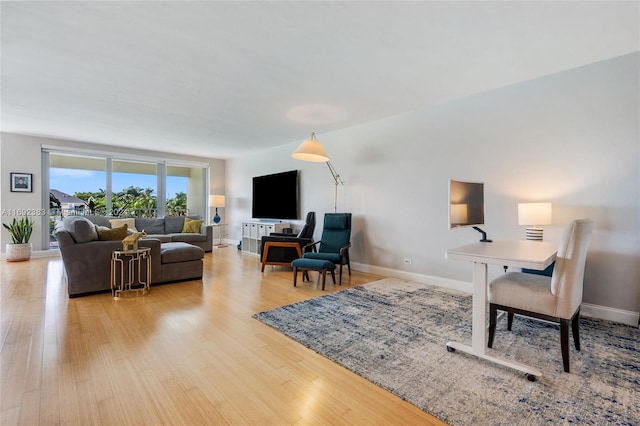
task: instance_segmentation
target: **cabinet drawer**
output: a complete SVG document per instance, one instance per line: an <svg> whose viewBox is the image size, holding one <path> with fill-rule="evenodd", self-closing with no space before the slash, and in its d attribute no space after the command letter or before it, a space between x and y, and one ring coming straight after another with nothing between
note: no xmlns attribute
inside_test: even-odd
<svg viewBox="0 0 640 426"><path fill-rule="evenodd" d="M268 235L268 233L266 233L267 226L263 224L259 224L261 225L258 225L258 237L260 240L262 236Z"/></svg>
<svg viewBox="0 0 640 426"><path fill-rule="evenodd" d="M258 225L254 223L251 223L250 226L250 232L249 234L250 238L257 239L258 237Z"/></svg>

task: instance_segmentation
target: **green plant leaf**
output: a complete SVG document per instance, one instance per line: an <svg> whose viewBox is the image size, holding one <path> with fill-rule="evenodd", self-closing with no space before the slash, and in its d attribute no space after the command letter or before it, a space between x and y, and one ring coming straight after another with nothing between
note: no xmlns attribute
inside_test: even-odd
<svg viewBox="0 0 640 426"><path fill-rule="evenodd" d="M12 238L13 244L21 244L28 243L32 234L34 221L28 217L24 217L20 219L14 218L10 224L3 223L3 227L8 230Z"/></svg>

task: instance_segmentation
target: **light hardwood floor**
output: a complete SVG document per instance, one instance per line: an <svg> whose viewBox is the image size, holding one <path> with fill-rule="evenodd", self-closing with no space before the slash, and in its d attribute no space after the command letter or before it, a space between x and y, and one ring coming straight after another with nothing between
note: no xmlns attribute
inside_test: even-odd
<svg viewBox="0 0 640 426"><path fill-rule="evenodd" d="M382 277L355 272L350 278L345 272L342 288L329 283L323 293L313 273L312 282L293 287L291 270L281 267L269 267L261 274L257 257L240 253L233 247L225 247L205 255L204 279L152 287L151 293L142 297L116 301L108 294L69 299L64 285L61 258L43 258L17 263L0 262L1 298L1 388L0 425L73 425L156 424L179 425L223 424L269 425L298 424L400 424L443 425L440 421L390 393L308 349L252 318L251 314L377 280Z"/></svg>

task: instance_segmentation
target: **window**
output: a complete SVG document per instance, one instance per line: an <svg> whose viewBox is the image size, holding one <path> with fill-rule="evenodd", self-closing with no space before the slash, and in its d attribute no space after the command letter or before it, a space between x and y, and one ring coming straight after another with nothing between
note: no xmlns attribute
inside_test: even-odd
<svg viewBox="0 0 640 426"><path fill-rule="evenodd" d="M131 217L144 217L151 218L157 216L158 180L157 174L158 164L154 163L137 162L118 160L112 160L111 209L112 215L116 216Z"/></svg>
<svg viewBox="0 0 640 426"><path fill-rule="evenodd" d="M196 167L173 165L167 165L166 170L166 215L171 215L175 216L188 214L199 210L205 201L206 185L205 180L206 170L200 167Z"/></svg>
<svg viewBox="0 0 640 426"><path fill-rule="evenodd" d="M167 215L181 215L192 214L206 217L207 208L206 201L208 168L199 165L177 164L168 164L163 161L156 162L122 158L112 158L101 155L82 155L44 150L43 155L47 158L48 174L44 172L45 179L44 186L49 188L49 206L51 233L49 237L50 247L57 245L52 231L56 221L70 215L80 215L91 214L128 217L159 217Z"/></svg>
<svg viewBox="0 0 640 426"><path fill-rule="evenodd" d="M80 215L87 214L93 211L105 211L105 190L107 181L106 164L106 159L85 156L54 154L50 154L48 159L49 165L49 180L48 184L49 190L49 225L48 246L52 248L58 247L54 234L55 221L70 215ZM43 247L47 246L46 242Z"/></svg>

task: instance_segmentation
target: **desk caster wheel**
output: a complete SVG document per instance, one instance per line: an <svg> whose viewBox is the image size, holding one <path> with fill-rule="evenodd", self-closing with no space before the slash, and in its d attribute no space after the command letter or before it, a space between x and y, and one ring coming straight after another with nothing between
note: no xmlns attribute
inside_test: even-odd
<svg viewBox="0 0 640 426"><path fill-rule="evenodd" d="M447 345L446 348L448 352L455 352L455 348L452 347Z"/></svg>
<svg viewBox="0 0 640 426"><path fill-rule="evenodd" d="M525 376L526 376L527 380L531 382L535 382L536 380L536 376L527 373Z"/></svg>

